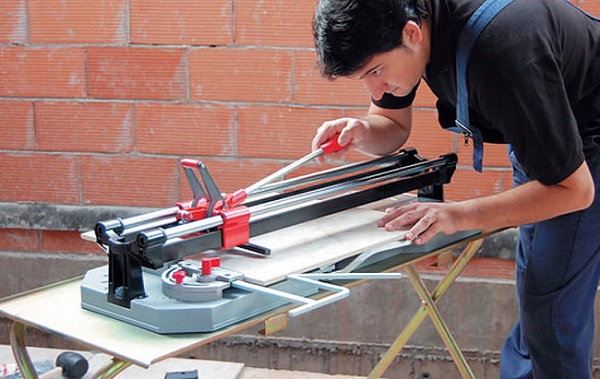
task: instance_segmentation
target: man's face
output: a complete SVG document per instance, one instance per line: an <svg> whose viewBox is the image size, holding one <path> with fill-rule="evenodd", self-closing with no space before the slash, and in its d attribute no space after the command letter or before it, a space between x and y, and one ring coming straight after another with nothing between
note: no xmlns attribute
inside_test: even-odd
<svg viewBox="0 0 600 379"><path fill-rule="evenodd" d="M426 64L415 51L405 46L401 46L393 50L373 56L361 71L348 77L352 79L363 80L370 92L373 99L378 100L382 98L385 92L400 97L408 95L420 80Z"/></svg>
<svg viewBox="0 0 600 379"><path fill-rule="evenodd" d="M429 58L428 23L423 23L424 31L415 21L409 21L403 29L403 45L390 51L374 55L360 71L348 77L352 79L363 80L375 100L381 99L386 92L400 97L408 95L418 83L424 71Z"/></svg>

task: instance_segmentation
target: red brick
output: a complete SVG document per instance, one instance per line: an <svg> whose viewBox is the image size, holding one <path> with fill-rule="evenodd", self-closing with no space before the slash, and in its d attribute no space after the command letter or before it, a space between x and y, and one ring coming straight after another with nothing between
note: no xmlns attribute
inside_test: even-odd
<svg viewBox="0 0 600 379"><path fill-rule="evenodd" d="M335 119L341 117L341 110L305 107L245 106L238 109L239 134L239 156L244 157L254 157L296 160L311 152L311 143L317 128L326 120Z"/></svg>
<svg viewBox="0 0 600 379"><path fill-rule="evenodd" d="M41 232L42 251L53 253L72 253L95 254L106 254L97 244L85 241L80 237L81 233L77 231L55 231L45 230Z"/></svg>
<svg viewBox="0 0 600 379"><path fill-rule="evenodd" d="M493 278L514 279L515 277L515 265L516 261L512 259L485 258L473 257L461 275L469 277Z"/></svg>
<svg viewBox="0 0 600 379"><path fill-rule="evenodd" d="M288 51L271 49L206 48L193 49L189 54L190 90L192 99L232 101L265 102L290 102L292 97L292 52Z"/></svg>
<svg viewBox="0 0 600 379"><path fill-rule="evenodd" d="M322 77L316 64L316 57L315 53L312 49L311 51L294 51L295 65L295 92L294 99L295 103L304 104L318 104L354 106L369 106L371 97L368 90L363 81L344 78L340 78L334 81L331 81Z"/></svg>
<svg viewBox="0 0 600 379"><path fill-rule="evenodd" d="M0 48L0 96L17 97L45 97L70 98L85 97L85 85L84 54L82 48L60 47L28 48L23 47L4 46Z"/></svg>
<svg viewBox="0 0 600 379"><path fill-rule="evenodd" d="M192 155L236 155L237 149L234 126L234 107L212 104L179 104L141 103L136 105L135 111L136 129L136 147L138 152L161 154Z"/></svg>
<svg viewBox="0 0 600 379"><path fill-rule="evenodd" d="M126 43L127 32L126 28L127 22L127 7L126 0L104 0L100 1L80 0L28 0L30 34L31 42L36 43Z"/></svg>
<svg viewBox="0 0 600 379"><path fill-rule="evenodd" d="M580 0L579 3L579 7L580 5L583 10L592 14L597 17L600 17L600 1L596 0ZM572 1L573 3L577 5L578 1Z"/></svg>
<svg viewBox="0 0 600 379"><path fill-rule="evenodd" d="M0 201L25 201L67 203L79 203L78 171L77 158L71 155L41 154L21 154L0 153L0 172L2 172L2 186L0 186Z"/></svg>
<svg viewBox="0 0 600 379"><path fill-rule="evenodd" d="M411 134L404 147L415 147L420 154L426 158L436 158L443 154L449 153L454 151L454 134L441 129L437 120L437 112L433 110L423 109L412 109L412 125Z"/></svg>
<svg viewBox="0 0 600 379"><path fill-rule="evenodd" d="M133 156L101 155L103 156L81 156L81 178L83 199L85 203L97 205L104 204L131 206L145 206L158 207L171 206L177 202L180 193L179 180L178 160L171 158L160 158Z"/></svg>
<svg viewBox="0 0 600 379"><path fill-rule="evenodd" d="M38 232L39 231L22 229L0 229L0 250L15 251L39 251L40 247L40 236Z"/></svg>
<svg viewBox="0 0 600 379"><path fill-rule="evenodd" d="M36 148L36 138L34 128L34 122L33 107L31 102L19 101L12 101L0 101L0 134L2 137L0 140L0 149L13 150L31 150Z"/></svg>
<svg viewBox="0 0 600 379"><path fill-rule="evenodd" d="M312 19L317 0L303 1L290 0L270 1L236 0L236 43L240 45L314 47L312 33Z"/></svg>
<svg viewBox="0 0 600 379"><path fill-rule="evenodd" d="M132 116L132 105L123 103L73 102L37 102L36 107L36 120L39 144L41 150L55 151L88 152L131 152L133 147Z"/></svg>
<svg viewBox="0 0 600 379"><path fill-rule="evenodd" d="M24 44L27 40L27 13L25 0L5 0L0 2L0 43L5 43Z"/></svg>
<svg viewBox="0 0 600 379"><path fill-rule="evenodd" d="M173 44L196 45L220 45L231 44L233 40L232 4L231 0L218 0L208 1L186 0L171 1L157 0L130 0L130 9L131 42L143 44Z"/></svg>
<svg viewBox="0 0 600 379"><path fill-rule="evenodd" d="M179 100L187 98L187 80L185 58L185 51L181 49L167 49L143 47L125 48L115 47L88 48L87 61L87 67L90 96L94 98L112 99Z"/></svg>
<svg viewBox="0 0 600 379"><path fill-rule="evenodd" d="M213 179L221 192L230 193L242 188L245 188L263 178L283 167L279 162L268 160L258 160L240 159L236 160L228 159L217 159L209 158L207 159L201 159L206 165ZM189 185L182 170L181 175L181 190L180 201L186 201L192 199L192 193Z"/></svg>
<svg viewBox="0 0 600 379"><path fill-rule="evenodd" d="M515 260L509 259L487 258L473 257L461 273L461 277L499 278L504 279L515 279ZM437 267L437 257L423 259L415 264L416 268L419 273L428 273L445 274L448 270L449 266Z"/></svg>
<svg viewBox="0 0 600 379"><path fill-rule="evenodd" d="M458 168L455 173L450 184L446 186L446 199L456 201L480 197L502 192L511 187L511 176L510 171L485 171L482 175L471 168Z"/></svg>
<svg viewBox="0 0 600 379"><path fill-rule="evenodd" d="M422 107L435 108L436 100L437 102L437 97L433 94L431 90L425 81L421 79L421 82L417 91L415 99L413 103L413 107Z"/></svg>

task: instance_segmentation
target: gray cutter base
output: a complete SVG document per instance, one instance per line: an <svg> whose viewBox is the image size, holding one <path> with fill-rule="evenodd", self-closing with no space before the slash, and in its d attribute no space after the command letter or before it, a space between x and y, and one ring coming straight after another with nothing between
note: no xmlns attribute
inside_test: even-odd
<svg viewBox="0 0 600 379"><path fill-rule="evenodd" d="M161 334L212 332L284 305L289 304L287 300L231 288L224 290L222 299L203 302L184 302L169 297L163 294L161 274L163 270L157 271L144 270L145 298L131 300L131 309L108 302L108 265L87 271L82 283L81 288L82 308L114 318L143 328ZM301 296L310 296L319 292L317 287L300 282L285 281L269 287Z"/></svg>
<svg viewBox="0 0 600 379"><path fill-rule="evenodd" d="M147 297L132 300L130 309L108 302L108 265L87 271L81 286L82 308L92 311L162 334L212 332L288 304L287 300L232 288L224 289L222 299L202 302L185 302L167 296L163 293L161 275L167 268L156 271L145 269L143 276ZM347 260L346 264L339 268L340 272L360 271L380 262L414 254L426 254L481 232L477 230L460 232L452 235L439 234L426 244L420 246L409 244L403 241L388 244L380 248L365 252ZM278 290L306 297L316 294L319 290L316 286L294 281L287 280L268 287Z"/></svg>

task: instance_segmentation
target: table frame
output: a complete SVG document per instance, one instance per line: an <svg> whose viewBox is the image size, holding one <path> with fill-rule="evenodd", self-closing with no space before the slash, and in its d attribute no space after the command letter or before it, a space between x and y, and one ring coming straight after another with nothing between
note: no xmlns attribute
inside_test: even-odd
<svg viewBox="0 0 600 379"><path fill-rule="evenodd" d="M458 369L463 378L475 378L473 373L446 324L442 318L436 304L441 298L460 274L470 260L477 252L483 242L482 237L469 242L460 255L432 292L428 290L415 269L415 262L410 263L403 267L421 301L421 305L411 320L397 337L369 375L369 379L380 377L391 364L396 356L411 338L427 316L430 317L440 336L446 346ZM438 256L444 254L442 251Z"/></svg>

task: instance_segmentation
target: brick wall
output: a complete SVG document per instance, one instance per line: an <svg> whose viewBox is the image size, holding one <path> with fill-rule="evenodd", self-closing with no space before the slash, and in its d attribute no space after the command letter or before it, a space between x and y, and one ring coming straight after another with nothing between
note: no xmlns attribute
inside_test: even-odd
<svg viewBox="0 0 600 379"><path fill-rule="evenodd" d="M332 83L320 78L316 70L310 23L316 1L278 0L174 0L0 0L0 202L38 202L80 206L99 205L165 207L190 196L177 162L183 157L204 159L223 192L244 187L307 153L315 130L323 120L364 113L370 97L361 83L342 80ZM510 173L504 146L487 146L483 176L471 171L471 152L458 138L438 128L433 94L422 84L413 114L414 132L408 144L429 158L452 150L460 155L459 168L452 184L447 187L447 198L457 200L499 192L510 186ZM0 229L0 249L44 250L44 235L53 232L12 229ZM579 0L579 5L593 13L600 13L600 0ZM71 243L54 245L60 251L80 250ZM347 160L359 160L361 156L351 153ZM56 241L57 235L45 239Z"/></svg>

